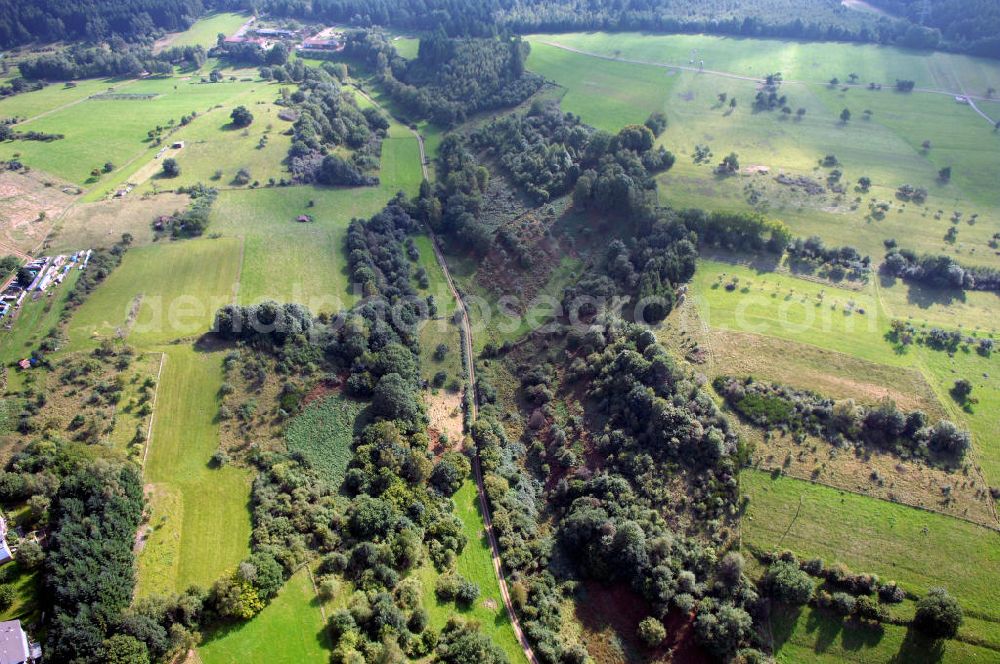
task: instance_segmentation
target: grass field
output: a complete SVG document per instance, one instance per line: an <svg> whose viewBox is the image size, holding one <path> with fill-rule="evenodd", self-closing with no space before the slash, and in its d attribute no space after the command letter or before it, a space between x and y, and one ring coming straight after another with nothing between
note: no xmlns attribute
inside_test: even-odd
<svg viewBox="0 0 1000 664"><path fill-rule="evenodd" d="M352 453L352 444L355 420L366 404L335 394L311 403L290 422L285 432L285 438L290 452L301 454L319 474L325 480L332 486L339 487L343 481Z"/></svg>
<svg viewBox="0 0 1000 664"><path fill-rule="evenodd" d="M1000 533L969 523L901 505L844 492L792 478L773 479L769 474L746 469L741 475L742 489L752 499L743 524L743 542L760 550L789 549L801 557L822 557L827 563L842 562L855 571L879 574L880 578L896 580L909 591L921 594L933 586L946 586L972 615L994 622L994 641L1000 644L1000 588L988 581L1000 571Z"/></svg>
<svg viewBox="0 0 1000 664"><path fill-rule="evenodd" d="M236 13L217 13L204 16L195 22L188 30L177 33L172 33L157 42L156 50L170 47L191 46L200 45L208 49L216 44L218 34L231 35L248 20L248 16Z"/></svg>
<svg viewBox="0 0 1000 664"><path fill-rule="evenodd" d="M562 107L600 128L615 131L628 123L641 122L654 110L665 111L671 124L660 140L679 157L673 169L661 177L661 200L675 206L741 209L756 207L785 220L800 235L819 234L832 244L849 244L877 258L883 253L882 240L894 236L910 248L955 254L967 262L997 265L997 259L985 244L1000 227L1000 192L993 186L991 173L1000 159L1000 140L983 118L946 95L826 87L826 66L847 69L836 74L843 80L852 70L863 78L912 68L934 72L941 84L957 80L944 75L949 69L959 73L970 88L1000 75L1000 66L961 56L914 54L872 47L721 39L697 36L648 37L592 34L533 37L528 67L565 88ZM781 112L753 112L756 81L601 59L556 48L544 40L610 55L620 50L623 57L647 55L650 61L674 63L682 52L685 67L692 44L704 43L726 55L707 67L750 77L780 70L788 80L781 89L792 109L805 108L802 119L786 119ZM744 167L751 165L824 179L829 170L818 170L818 159L833 152L840 160L847 191L842 197L809 195L772 182L772 176L716 177L711 168L728 152L737 152ZM931 192L925 207L894 200L895 188L905 183L926 187ZM954 245L943 240L951 211L981 215L974 226L962 222ZM892 210L880 221L868 217L868 203L874 200L892 201ZM693 164L694 145L710 145L716 157L708 164ZM872 178L875 186L856 203L852 184L862 175ZM823 74L798 72L792 65L812 58ZM940 184L935 174L944 166L954 168L949 184ZM723 92L739 101L735 109L718 102L717 95ZM845 125L838 118L844 107L851 109L855 118ZM1000 117L1000 106L983 101L985 110ZM751 203L747 187L763 192ZM937 209L944 211L943 219L933 219ZM921 148L924 140L931 140L931 150ZM863 119L863 110L873 111L870 119Z"/></svg>
<svg viewBox="0 0 1000 664"><path fill-rule="evenodd" d="M693 292L702 319L709 327L778 337L850 354L860 358L885 364L908 364L908 358L895 355L883 337L889 323L880 312L876 299L870 291L853 291L773 272L759 272L749 267L714 261L701 260L693 281ZM724 287L734 279L738 279L736 290L730 291Z"/></svg>
<svg viewBox="0 0 1000 664"><path fill-rule="evenodd" d="M429 564L420 570L419 576L423 584L425 598L424 604L429 614L429 626L439 631L451 616L458 615L477 620L486 634L506 653L511 664L521 664L527 661L514 633L502 601L492 562L490 548L486 538L479 506L478 494L474 482L468 479L453 497L457 515L461 519L468 542L456 565L456 572L480 586L480 594L474 605L467 609L458 607L452 602L441 603L434 594L434 583L438 573Z"/></svg>
<svg viewBox="0 0 1000 664"><path fill-rule="evenodd" d="M76 312L68 328L71 349L96 347L98 338L114 336L121 329L131 343L144 347L200 334L209 330L216 309L233 300L240 267L241 242L235 238L192 240L180 243L165 242L132 249L127 252L122 263Z"/></svg>
<svg viewBox="0 0 1000 664"><path fill-rule="evenodd" d="M875 662L905 662L914 664L984 662L993 661L997 655L995 651L954 640L934 643L907 628L894 625L884 625L880 628L861 627L807 606L798 611L791 612L779 609L770 618L770 628L775 640L775 660L781 664L797 664L801 662L829 663L855 662L859 664Z"/></svg>
<svg viewBox="0 0 1000 664"><path fill-rule="evenodd" d="M254 69L240 74L251 79L205 84L194 78L178 75L123 82L116 87L116 92L158 95L152 99L136 100L89 99L55 108L48 102L51 113L19 125L20 129L64 134L66 138L50 142L24 141L6 142L0 145L0 158L9 159L16 152L27 165L80 184L93 184L97 192L103 193L133 174L143 164L152 159L155 153L147 139L146 133L158 125L167 126L170 121L179 122L181 116L195 111L206 116L195 120L189 127L193 131L199 124L211 122L219 113L208 113L218 104L232 104L242 100L255 101L261 95L275 96L278 86L260 81ZM116 167L116 171L97 182L89 181L91 170L111 161ZM54 94L48 92L51 87L44 90L16 96L29 98L28 105L32 95ZM85 82L91 94L101 91L90 82ZM69 101L78 100L77 87L69 91L75 94ZM218 120L216 127L226 124L227 120ZM0 113L9 113L0 106Z"/></svg>
<svg viewBox="0 0 1000 664"><path fill-rule="evenodd" d="M938 88L960 93L963 87L968 94L984 95L989 86L1000 88L1000 64L993 60L936 52L916 51L891 47L831 42L800 42L780 40L734 38L703 35L652 35L633 33L595 33L529 36L534 52L538 43L547 41L602 55L666 64L697 67L703 59L705 69L756 77L780 71L786 79L824 84L835 76L846 82L849 73L858 73L860 83L879 82L891 85L897 79L913 79L918 87Z"/></svg>
<svg viewBox="0 0 1000 664"><path fill-rule="evenodd" d="M188 346L168 347L159 387L152 434L145 466L145 481L155 486L151 523L158 531L139 556L140 593L180 591L192 584L207 586L249 554L250 523L248 510L249 496L249 477L246 471L233 467L209 468L209 460L218 447L217 394L222 382L222 352L196 350Z"/></svg>
<svg viewBox="0 0 1000 664"><path fill-rule="evenodd" d="M197 650L202 664L246 664L250 662L267 662L273 664L324 664L330 661L330 643L320 611L319 604L306 570L302 569L293 575L266 608L251 621L240 623L233 627L206 635L205 643Z"/></svg>

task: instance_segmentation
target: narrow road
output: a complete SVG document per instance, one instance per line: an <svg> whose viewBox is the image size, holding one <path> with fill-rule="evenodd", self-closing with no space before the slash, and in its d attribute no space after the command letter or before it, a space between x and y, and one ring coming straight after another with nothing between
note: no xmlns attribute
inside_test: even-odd
<svg viewBox="0 0 1000 664"><path fill-rule="evenodd" d="M501 557L491 518L491 514L485 491L478 447L473 457L473 471L475 478L486 532L490 546L492 562L502 596L512 627L528 661L532 664L540 664L522 629L513 607L507 583L504 575ZM440 250L436 235L428 228L435 256L441 267L450 290L462 315L460 322L462 331L463 351L466 357L468 389L472 391L468 402L471 418L474 422L478 415L478 409L472 335L468 310L459 292L455 286L444 257ZM421 139L421 154L423 154L423 143Z"/></svg>
<svg viewBox="0 0 1000 664"><path fill-rule="evenodd" d="M705 74L731 79L760 83L764 82L763 78L692 66L680 65L618 57L582 50L552 41L539 40L539 43L580 55L611 61ZM930 88L914 87L913 92L943 95L955 97L963 96L968 100L970 108L995 126L995 121L977 107L974 101L993 101L985 97L967 94L963 91L959 92ZM783 79L783 83L789 83L805 85L829 85L824 83L791 79ZM860 83L839 83L838 87L845 87L867 89L868 85Z"/></svg>
<svg viewBox="0 0 1000 664"><path fill-rule="evenodd" d="M486 534L490 545L492 562L504 604L513 630L530 664L540 664L520 624L512 603L508 586L503 571L503 565L492 521L490 508L485 491L478 447L473 456L473 470ZM468 405L472 422L478 417L478 405L475 387L476 383L471 325L467 307L453 280L434 231L428 226L426 230L431 240L435 257L441 268L451 293L461 314L460 326L462 331L463 352L466 358L467 380L471 396ZM429 180L425 147L423 138L417 130L410 129L418 141L423 178ZM378 102L362 90L356 87L357 92L378 108L383 108Z"/></svg>

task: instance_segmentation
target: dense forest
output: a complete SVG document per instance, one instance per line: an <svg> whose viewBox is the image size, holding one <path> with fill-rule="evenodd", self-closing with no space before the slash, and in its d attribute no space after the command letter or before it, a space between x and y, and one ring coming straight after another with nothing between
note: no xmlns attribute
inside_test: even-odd
<svg viewBox="0 0 1000 664"><path fill-rule="evenodd" d="M524 65L529 49L529 44L519 38L505 39L448 39L441 30L427 38L421 39L418 57L412 60L402 59L384 33L377 31L356 31L348 34L344 52L354 58L362 60L373 69L382 87L405 112L417 118L428 118L444 126L463 120L471 113L516 105L536 92L542 85L541 77L526 71Z"/></svg>
<svg viewBox="0 0 1000 664"><path fill-rule="evenodd" d="M202 0L88 0L81 2L71 2L64 0L0 0L0 47L6 48L34 41L82 40L100 42L115 38L127 41L145 41L162 32L184 30L205 12L206 7Z"/></svg>

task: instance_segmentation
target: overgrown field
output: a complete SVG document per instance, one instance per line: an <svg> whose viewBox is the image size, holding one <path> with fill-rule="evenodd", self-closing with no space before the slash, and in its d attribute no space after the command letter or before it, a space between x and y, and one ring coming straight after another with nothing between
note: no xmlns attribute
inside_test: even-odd
<svg viewBox="0 0 1000 664"><path fill-rule="evenodd" d="M301 454L318 473L332 486L341 486L352 454L352 443L356 419L365 405L340 395L331 395L311 403L299 414L289 422L285 435L289 451Z"/></svg>

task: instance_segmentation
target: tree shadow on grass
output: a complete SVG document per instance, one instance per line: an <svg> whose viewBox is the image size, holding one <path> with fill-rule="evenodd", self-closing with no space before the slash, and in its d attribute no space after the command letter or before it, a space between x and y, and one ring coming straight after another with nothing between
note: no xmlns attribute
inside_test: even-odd
<svg viewBox="0 0 1000 664"><path fill-rule="evenodd" d="M839 634L843 631L843 623L839 618L827 615L817 610L813 610L810 614L806 624L806 632L810 634L816 633L816 640L813 646L814 652L819 653L823 653L827 651L834 642Z"/></svg>
<svg viewBox="0 0 1000 664"><path fill-rule="evenodd" d="M959 302L965 303L966 299L966 294L964 290L958 289L948 289L932 288L910 283L908 283L907 302L920 308L925 309L937 304L946 306Z"/></svg>
<svg viewBox="0 0 1000 664"><path fill-rule="evenodd" d="M945 641L931 639L921 634L911 627L909 627L899 651L892 660L890 664L902 664L931 663L940 662L944 655L945 647Z"/></svg>

